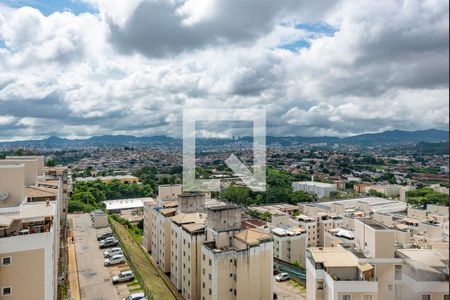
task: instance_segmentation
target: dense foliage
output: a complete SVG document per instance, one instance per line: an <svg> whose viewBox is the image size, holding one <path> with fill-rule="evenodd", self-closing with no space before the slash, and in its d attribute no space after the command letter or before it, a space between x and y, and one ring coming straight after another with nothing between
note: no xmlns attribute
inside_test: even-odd
<svg viewBox="0 0 450 300"><path fill-rule="evenodd" d="M407 203L415 207L424 207L428 204L438 204L448 206L449 204L449 196L435 191L431 188L423 187L425 188L421 188L414 190L408 191L406 194L407 199Z"/></svg>
<svg viewBox="0 0 450 300"><path fill-rule="evenodd" d="M297 176L289 172L272 168L268 168L266 180L267 186L266 192L254 192L250 189L248 187L233 185L220 194L220 197L231 202L237 203L248 206L253 205L259 205L284 202L285 203L295 204L301 202L307 202L316 201L317 197L315 194L299 191L294 192L291 185L293 181L299 180L301 175Z"/></svg>
<svg viewBox="0 0 450 300"><path fill-rule="evenodd" d="M135 183L129 184L124 184L117 180L114 180L107 184L103 183L99 180L94 181L86 181L88 182L79 181L74 183L72 196L69 202L69 212L78 211L91 211L97 208L102 208L102 200L121 199L143 197L154 197L154 190L150 184L139 184Z"/></svg>

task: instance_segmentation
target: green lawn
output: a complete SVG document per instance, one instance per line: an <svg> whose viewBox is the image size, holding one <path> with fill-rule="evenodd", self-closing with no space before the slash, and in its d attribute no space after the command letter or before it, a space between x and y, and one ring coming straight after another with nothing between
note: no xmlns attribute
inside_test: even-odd
<svg viewBox="0 0 450 300"><path fill-rule="evenodd" d="M132 268L143 289L150 299L156 299L160 300L171 299L182 299L181 295L178 292L167 277L155 266L149 256L136 241L127 229L122 225L116 221L110 218L110 223L120 242L122 248L126 254L129 261L130 268Z"/></svg>

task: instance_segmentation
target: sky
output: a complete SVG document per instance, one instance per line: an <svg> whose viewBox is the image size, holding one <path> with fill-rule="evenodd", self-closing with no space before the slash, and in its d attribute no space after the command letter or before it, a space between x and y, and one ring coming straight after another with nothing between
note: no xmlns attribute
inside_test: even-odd
<svg viewBox="0 0 450 300"><path fill-rule="evenodd" d="M182 110L188 108L265 108L267 115L267 134L278 136L344 136L390 130L448 129L449 117L449 2L440 0L371 1L337 0L282 0L132 0L122 1L100 0L0 0L0 140L40 139L53 135L69 138L79 138L105 134L158 135L182 136ZM233 129L207 126L201 133L206 136L228 136Z"/></svg>

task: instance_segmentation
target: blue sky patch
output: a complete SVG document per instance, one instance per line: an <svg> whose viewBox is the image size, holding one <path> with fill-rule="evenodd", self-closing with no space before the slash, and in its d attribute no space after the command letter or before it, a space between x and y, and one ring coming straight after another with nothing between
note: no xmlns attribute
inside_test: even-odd
<svg viewBox="0 0 450 300"><path fill-rule="evenodd" d="M325 23L317 23L313 24L305 23L302 23L295 25L295 29L303 30L307 31L311 33L311 38L298 40L279 46L279 48L285 49L290 51L295 52L303 48L309 48L311 44L311 40L318 37L327 36L333 36L337 29Z"/></svg>
<svg viewBox="0 0 450 300"><path fill-rule="evenodd" d="M68 11L73 13L77 15L81 13L88 12L94 12L95 10L87 4L83 3L79 0L47 0L43 1L33 0L0 0L0 4L3 4L10 7L17 8L27 6L32 7L39 10L43 15L47 16L55 12L61 12Z"/></svg>

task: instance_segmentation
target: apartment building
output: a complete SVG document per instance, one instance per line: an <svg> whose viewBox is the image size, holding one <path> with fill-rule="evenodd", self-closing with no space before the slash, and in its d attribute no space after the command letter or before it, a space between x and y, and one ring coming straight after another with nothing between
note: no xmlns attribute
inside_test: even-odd
<svg viewBox="0 0 450 300"><path fill-rule="evenodd" d="M274 258L276 258L293 264L298 263L304 266L305 264L305 252L306 248L307 240L306 230L300 227L296 226L289 227L275 227L270 231L272 235L274 248L273 252Z"/></svg>
<svg viewBox="0 0 450 300"><path fill-rule="evenodd" d="M241 229L241 213L239 207L232 205L207 208L207 242L203 243L201 249L202 256L201 261L201 299L272 299L273 250L272 238L270 234L256 229Z"/></svg>
<svg viewBox="0 0 450 300"><path fill-rule="evenodd" d="M411 233L399 224L389 227L371 218L354 219L354 231L340 229L327 231L326 247L307 249L307 299L419 299L448 299L448 242L443 248L419 248L411 246ZM392 223L387 217L383 221L387 224Z"/></svg>
<svg viewBox="0 0 450 300"><path fill-rule="evenodd" d="M151 241L152 242L151 255L156 263L161 268L164 273L169 273L171 265L170 263L171 255L171 218L176 215L177 208L177 203L172 201L166 201L162 206L158 206L153 209L152 232L153 235Z"/></svg>
<svg viewBox="0 0 450 300"><path fill-rule="evenodd" d="M172 218L171 247L171 271L170 276L171 280L177 288L182 294L185 299L200 299L200 272L201 244L206 240L205 229L206 214L202 213L182 213Z"/></svg>
<svg viewBox="0 0 450 300"><path fill-rule="evenodd" d="M142 241L142 243L145 249L156 256L159 251L159 246L156 242L159 238L160 233L163 231L156 222L160 208L176 208L178 204L177 199L178 195L182 193L182 185L160 185L158 188L158 195L155 201L148 199L143 201L144 207L144 235ZM165 221L160 215L159 217L161 222ZM167 220L168 227L170 228L170 220Z"/></svg>
<svg viewBox="0 0 450 300"><path fill-rule="evenodd" d="M374 274L374 267L368 263L359 263L357 258L351 252L339 247L330 247L316 248L314 247L307 250L307 264L306 262L307 284L306 290L308 300L315 299L319 300L323 299L332 300L330 299L343 300L364 300L387 299L394 299L392 298L378 298L378 283Z"/></svg>
<svg viewBox="0 0 450 300"><path fill-rule="evenodd" d="M42 157L11 158L0 160L0 299L57 299L58 262L59 258L61 200L63 196L62 181L60 180L52 193L55 197L41 201L28 202L27 193L27 188L37 188L39 179L44 181L44 161Z"/></svg>
<svg viewBox="0 0 450 300"><path fill-rule="evenodd" d="M337 186L336 184L326 183L311 181L304 181L302 182L294 182L292 183L292 187L294 191L303 191L312 193L316 194L319 198L321 198L325 196L331 192L337 190Z"/></svg>

